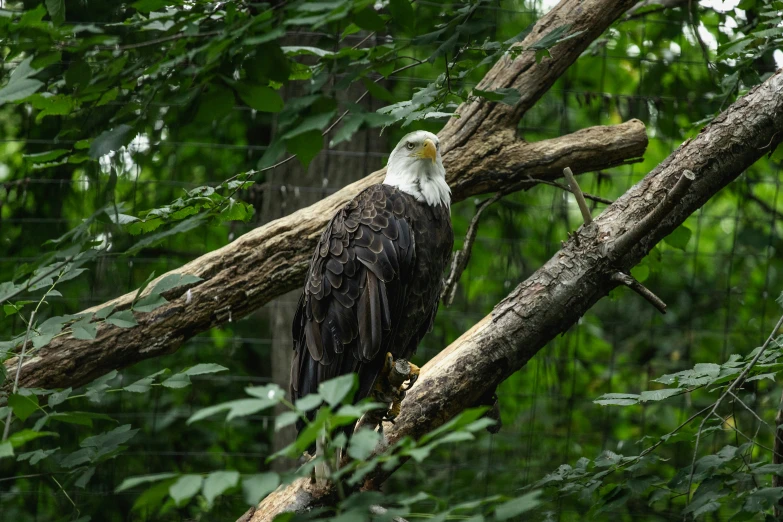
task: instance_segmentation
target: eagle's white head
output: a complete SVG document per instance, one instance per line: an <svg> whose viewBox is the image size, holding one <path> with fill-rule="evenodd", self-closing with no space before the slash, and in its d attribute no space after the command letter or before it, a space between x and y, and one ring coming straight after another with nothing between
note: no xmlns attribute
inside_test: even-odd
<svg viewBox="0 0 783 522"><path fill-rule="evenodd" d="M395 186L400 190L412 195L418 200L434 206L440 204L450 206L450 190L445 178L445 172L439 148L439 139L435 134L425 131L415 131L404 136L392 152L389 159L384 184Z"/></svg>

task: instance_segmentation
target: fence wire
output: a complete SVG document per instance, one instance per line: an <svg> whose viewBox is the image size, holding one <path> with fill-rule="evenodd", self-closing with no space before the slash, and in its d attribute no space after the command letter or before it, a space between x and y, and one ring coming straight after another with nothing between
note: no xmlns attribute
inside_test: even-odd
<svg viewBox="0 0 783 522"><path fill-rule="evenodd" d="M659 266L645 282L670 305L671 315L661 316L632 293L620 289L601 302L565 334L556 338L498 390L504 416L501 433L483 436L467 451L445 452L412 470L400 472L389 481L389 491L405 491L407 481L424 476L444 494L455 498L475 490L478 482L484 495L507 494L532 483L562 463L572 463L585 447L618 450L618 441L630 438L615 431L619 416L639 440L649 432L648 409L619 413L591 404L600 393L646 390L651 378L701 362L721 362L731 353L747 353L773 325L774 296L781 291L781 267L775 257L781 215L779 209L780 170L762 177L745 175L729 189L731 195L709 203L687 222L693 236L684 250L661 248ZM647 57L642 30L639 53L625 54L604 47L585 64L578 61L525 117L518 131L529 140L550 138L578 130L588 114L592 125L605 125L639 116L646 124L654 116L648 155L662 159L683 141L676 134L678 110L691 102L685 92L662 96L644 77L651 65L666 65L676 78L690 67L704 67L704 62L675 56L669 59ZM172 270L293 209L305 206L382 166L393 143L368 131L357 135L352 146L325 149L307 170L287 167L273 174L253 194L257 215L250 224L231 224L207 233L184 252L166 243L136 256L107 256L93 272L87 295L64 294L51 300L53 311L74 312L138 287L152 269ZM491 310L499 295L509 291L559 249L561 240L579 225L578 213L568 196L552 187L540 186L499 206L479 231L475 252L501 252L502 266L471 261L453 307L440 310L435 330L423 341L418 357L424 362ZM167 437L167 433L204 405L155 393L151 402L123 396L105 407L111 417L142 427L145 436L103 469L76 497L124 497L130 503L142 490L113 491L125 476L124 462L141 457L150 464L145 473L168 471L172 461L206 473L223 464L255 470L275 445L272 415L254 415L232 425L209 419L191 436L201 443L209 439L203 434L213 429L230 440L230 433L247 429L258 434L254 447L231 448L224 444L207 449L188 449L188 436ZM275 322L290 316L298 296L291 294L271 302L245 319L190 339L178 352L124 371L124 383L146 376L149 369L218 361L230 368L230 373L197 380L198 384L226 400L238 397L244 385L283 381L288 377L274 374L273 350L290 346L289 331ZM69 189L69 206L79 206L87 216L94 206L89 188L101 176L97 171L75 179L52 179L43 170L40 177L1 181L8 189L39 202L48 196L47 188ZM183 150L206 156L221 150L246 171L254 168L267 146L257 143L236 145L217 135L214 142L161 141L131 155L178 154ZM161 204L170 201L169 196L205 183L218 184L224 179L205 172L197 182L183 172L168 180L146 179L133 167L121 173L117 191L160 195L151 199ZM610 92L604 73L593 89L583 88L582 68L607 66L612 61L634 62L641 74L635 92ZM580 183L596 194L617 197L647 173L647 163L581 176ZM76 225L66 217L41 217L32 212L2 220L1 227L21 227L29 236L45 236L54 228ZM0 255L0 269L7 274L38 257L30 250ZM0 139L0 143L34 147L36 151L71 143L66 140L33 140L20 137ZM454 207L457 246L474 206L470 201ZM0 494L35 498L42 506L48 502L32 480L28 489L0 487ZM389 84L417 88L431 80L409 75L388 78ZM523 225L550 220L542 236L525 236ZM710 307L723 312L720 324L704 324L704 310ZM487 6L504 16L531 15L535 12ZM758 248L743 236L749 229L760 236ZM676 44L682 49L695 45L680 34ZM625 385L635 381L636 390L618 388L618 374ZM489 285L497 290L489 296L475 292ZM758 266L764 275L758 281L751 278ZM675 24L655 17L650 24ZM749 301L755 307L752 313L742 312ZM705 251L706 236L715 247ZM322 33L299 33L303 36L322 37ZM247 107L234 107L233 111L248 113ZM670 120L670 132L659 135ZM681 417L689 406L683 398ZM573 512L557 514L573 520Z"/></svg>

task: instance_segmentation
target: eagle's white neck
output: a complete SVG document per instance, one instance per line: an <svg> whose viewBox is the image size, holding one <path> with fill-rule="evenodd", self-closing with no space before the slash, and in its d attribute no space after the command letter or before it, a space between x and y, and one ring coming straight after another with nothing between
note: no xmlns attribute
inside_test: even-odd
<svg viewBox="0 0 783 522"><path fill-rule="evenodd" d="M415 160L411 161L390 161L383 184L397 187L400 190L413 196L418 200L433 206L441 204L450 207L450 189L445 179L445 170L440 161L436 163L426 160Z"/></svg>

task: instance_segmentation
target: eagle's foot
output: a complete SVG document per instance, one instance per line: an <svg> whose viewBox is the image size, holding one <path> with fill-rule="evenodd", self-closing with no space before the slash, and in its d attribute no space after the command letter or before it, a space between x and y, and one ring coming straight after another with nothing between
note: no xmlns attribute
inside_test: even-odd
<svg viewBox="0 0 783 522"><path fill-rule="evenodd" d="M384 360L384 365L375 383L372 393L374 399L385 404L392 403L381 418L381 422L394 422L401 410L401 402L405 398L407 390L411 388L419 376L420 368L403 359L399 359L395 361L391 353L387 353Z"/></svg>
<svg viewBox="0 0 783 522"><path fill-rule="evenodd" d="M409 362L410 369L409 380L407 386L403 385L405 390L411 389L419 377L421 369L417 366Z"/></svg>
<svg viewBox="0 0 783 522"><path fill-rule="evenodd" d="M401 411L401 402L405 395L405 391L400 388L398 398L393 401L391 406L383 418L383 421L389 422L393 424L395 423L395 420L399 415Z"/></svg>

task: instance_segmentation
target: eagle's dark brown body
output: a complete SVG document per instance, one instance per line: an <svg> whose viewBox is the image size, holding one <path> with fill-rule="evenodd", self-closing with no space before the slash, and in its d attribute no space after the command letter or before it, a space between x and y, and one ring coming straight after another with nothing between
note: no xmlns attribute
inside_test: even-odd
<svg viewBox="0 0 783 522"><path fill-rule="evenodd" d="M356 401L367 396L382 368L385 354L390 351L394 357L408 359L415 353L418 343L432 327L442 286L442 274L449 260L453 243L449 205L431 206L392 186L375 184L358 195L334 216L323 233L314 254L293 324L294 353L291 372L291 395L294 400L317 391L319 383L349 372L358 372L360 383Z"/></svg>

